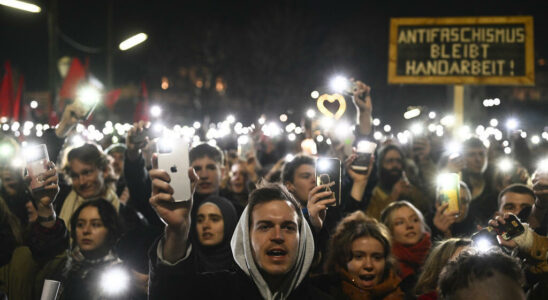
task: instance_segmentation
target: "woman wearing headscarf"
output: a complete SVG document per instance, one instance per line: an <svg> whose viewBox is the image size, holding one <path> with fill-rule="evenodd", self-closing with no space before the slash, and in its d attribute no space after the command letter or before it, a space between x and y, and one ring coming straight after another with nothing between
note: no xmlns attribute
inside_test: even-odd
<svg viewBox="0 0 548 300"><path fill-rule="evenodd" d="M210 272L224 270L232 270L235 266L230 245L230 241L238 220L236 210L230 202L224 198L215 196L210 196L199 206L195 220L195 229L192 237L195 254L197 272Z"/></svg>

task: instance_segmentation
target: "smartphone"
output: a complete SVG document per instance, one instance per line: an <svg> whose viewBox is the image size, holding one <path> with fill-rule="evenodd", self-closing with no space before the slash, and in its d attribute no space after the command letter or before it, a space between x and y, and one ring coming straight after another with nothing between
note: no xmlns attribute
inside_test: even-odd
<svg viewBox="0 0 548 300"><path fill-rule="evenodd" d="M441 205L447 203L449 204L446 211L451 214L458 214L460 211L460 176L456 173L445 173L439 175L438 180L437 186L438 196L438 200Z"/></svg>
<svg viewBox="0 0 548 300"><path fill-rule="evenodd" d="M42 176L48 169L49 155L45 144L40 144L40 145L28 147L23 150L23 152L26 162L26 168L31 179L30 186L33 192L42 190L46 186Z"/></svg>
<svg viewBox="0 0 548 300"><path fill-rule="evenodd" d="M253 145L249 137L246 136L244 136L248 138L238 139L238 146L237 151L239 159L246 161L247 161L247 156L246 156L249 152L253 150Z"/></svg>
<svg viewBox="0 0 548 300"><path fill-rule="evenodd" d="M77 117L82 120L86 120L90 117L101 98L100 92L96 88L92 87L84 87L79 90L76 95L74 104L81 108L85 113L81 116Z"/></svg>
<svg viewBox="0 0 548 300"><path fill-rule="evenodd" d="M149 134L149 128L145 127L142 131L137 134L132 136L131 141L132 143L136 144L140 144L145 142L147 136L148 138Z"/></svg>
<svg viewBox="0 0 548 300"><path fill-rule="evenodd" d="M336 183L332 186L322 190L322 191L329 191L333 192L333 195L336 200L332 206L340 206L341 184L341 163L339 159L335 158L327 158L323 157L317 159L316 166L316 172L315 176L317 185L323 185L332 182Z"/></svg>
<svg viewBox="0 0 548 300"><path fill-rule="evenodd" d="M367 173L371 160L373 154L378 144L367 141L360 141L357 145L356 151L358 156L353 162L351 166L352 170L358 173L365 174Z"/></svg>
<svg viewBox="0 0 548 300"><path fill-rule="evenodd" d="M520 235L524 232L524 227L516 216L511 213L505 220L505 224L500 224L500 222L498 227L490 226L486 227L486 230L495 234L500 235L503 239L507 241L512 239Z"/></svg>
<svg viewBox="0 0 548 300"><path fill-rule="evenodd" d="M343 91L343 93L344 95L353 96L354 92L357 88L357 86L355 82L348 80L347 81L347 86ZM360 98L362 98L361 96L360 94Z"/></svg>
<svg viewBox="0 0 548 300"><path fill-rule="evenodd" d="M191 198L191 185L188 177L189 159L189 147L187 142L181 138L175 139L159 139L157 143L158 167L168 173L171 179L170 184L174 190L173 197L176 202L189 201Z"/></svg>

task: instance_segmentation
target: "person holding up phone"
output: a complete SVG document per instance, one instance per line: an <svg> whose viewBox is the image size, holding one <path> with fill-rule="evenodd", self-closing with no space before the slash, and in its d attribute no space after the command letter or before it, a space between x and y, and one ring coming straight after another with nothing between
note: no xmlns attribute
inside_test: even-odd
<svg viewBox="0 0 548 300"><path fill-rule="evenodd" d="M521 223L517 217L510 213L505 213L504 215L500 215L489 221L489 226L507 228L508 222L520 223L513 227L523 228L523 231L505 237L505 232L497 235L497 239L500 245L504 246L511 249L517 249L520 257L525 258L528 265L528 269L531 273L545 276L548 272L548 237L537 234L533 230L527 223ZM541 299L548 291L545 281L541 281L538 285L531 284L533 287L529 296L532 299Z"/></svg>

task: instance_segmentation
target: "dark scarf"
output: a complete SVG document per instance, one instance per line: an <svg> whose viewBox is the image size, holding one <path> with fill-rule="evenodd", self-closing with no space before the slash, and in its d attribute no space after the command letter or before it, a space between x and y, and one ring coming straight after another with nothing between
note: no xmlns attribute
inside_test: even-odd
<svg viewBox="0 0 548 300"><path fill-rule="evenodd" d="M423 264L428 254L432 244L431 245L430 234L427 232L425 232L423 237L417 244L410 246L405 246L399 243L395 242L393 246L392 251L397 260L398 260L401 278L403 279L410 275L415 274Z"/></svg>
<svg viewBox="0 0 548 300"><path fill-rule="evenodd" d="M223 217L224 227L224 232L223 239L219 245L207 247L200 244L195 223L197 213L199 206L196 207L196 211L192 220L193 225L191 227L191 237L194 259L196 260L197 272L210 272L222 270L230 270L235 266L230 245L231 238L238 221L238 217L235 209L228 199L216 196L211 196L202 201L200 206L206 203L212 203L218 207Z"/></svg>
<svg viewBox="0 0 548 300"><path fill-rule="evenodd" d="M122 264L121 260L109 251L105 256L95 259L88 259L81 253L79 248L76 247L68 253L66 262L58 279L62 284L59 293L59 299L81 299L90 300L103 299L100 284L102 275L105 270L110 267ZM125 292L119 299L125 299Z"/></svg>
<svg viewBox="0 0 548 300"><path fill-rule="evenodd" d="M383 299L403 299L404 295L402 291L399 288L400 278L392 271L388 274L387 278L373 287L368 289L359 288L354 282L354 278L346 270L342 269L339 272L343 283L341 284L343 293L351 300Z"/></svg>

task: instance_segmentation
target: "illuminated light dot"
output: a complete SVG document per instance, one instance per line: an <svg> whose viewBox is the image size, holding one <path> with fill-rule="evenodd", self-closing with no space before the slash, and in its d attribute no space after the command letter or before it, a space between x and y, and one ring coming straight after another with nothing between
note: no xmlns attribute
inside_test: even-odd
<svg viewBox="0 0 548 300"><path fill-rule="evenodd" d="M490 125L490 126L494 127L498 126L498 120L496 119L491 119L489 123Z"/></svg>
<svg viewBox="0 0 548 300"><path fill-rule="evenodd" d="M512 118L510 119L508 119L506 123L506 127L511 130L516 129L518 126L518 121L516 119Z"/></svg>
<svg viewBox="0 0 548 300"><path fill-rule="evenodd" d="M32 100L30 103L30 107L33 109L36 109L38 106L38 102L36 100Z"/></svg>
<svg viewBox="0 0 548 300"><path fill-rule="evenodd" d="M311 96L313 99L317 99L319 96L320 95L318 91L313 91L311 92Z"/></svg>
<svg viewBox="0 0 548 300"><path fill-rule="evenodd" d="M375 140L379 140L383 138L383 134L381 132L377 131L374 133L374 138Z"/></svg>
<svg viewBox="0 0 548 300"><path fill-rule="evenodd" d="M258 119L258 123L261 125L263 125L266 121L267 120L263 117L261 117Z"/></svg>
<svg viewBox="0 0 548 300"><path fill-rule="evenodd" d="M523 130L520 134L521 137L525 139L526 137L527 139L527 133L524 131Z"/></svg>
<svg viewBox="0 0 548 300"><path fill-rule="evenodd" d="M309 118L314 118L316 114L316 112L312 109L308 109L306 113L306 116Z"/></svg>
<svg viewBox="0 0 548 300"><path fill-rule="evenodd" d="M151 107L150 112L153 117L158 117L162 114L162 110L159 106L155 105Z"/></svg>
<svg viewBox="0 0 548 300"><path fill-rule="evenodd" d="M279 116L281 122L286 122L288 120L288 116L285 114L281 114L280 117Z"/></svg>
<svg viewBox="0 0 548 300"><path fill-rule="evenodd" d="M428 116L431 120L432 119L436 118L436 112L432 111L433 112L429 112Z"/></svg>
<svg viewBox="0 0 548 300"><path fill-rule="evenodd" d="M321 142L319 143L323 142L324 138L322 135L318 135L316 138L317 142Z"/></svg>
<svg viewBox="0 0 548 300"><path fill-rule="evenodd" d="M376 118L373 120L373 125L375 126L379 126L381 122L380 119Z"/></svg>
<svg viewBox="0 0 548 300"><path fill-rule="evenodd" d="M429 124L428 126L428 130L431 132L435 132L437 128L438 127L434 124Z"/></svg>
<svg viewBox="0 0 548 300"><path fill-rule="evenodd" d="M496 106L500 105L501 102L499 98L495 98L493 101L493 104Z"/></svg>
<svg viewBox="0 0 548 300"><path fill-rule="evenodd" d="M291 141L295 141L296 139L296 135L294 133L290 133L288 136L288 140Z"/></svg>
<svg viewBox="0 0 548 300"><path fill-rule="evenodd" d="M531 137L531 142L534 144L539 144L540 142L540 137L537 135L535 135Z"/></svg>
<svg viewBox="0 0 548 300"><path fill-rule="evenodd" d="M507 154L511 154L512 150L510 147L505 147L504 149L504 153Z"/></svg>
<svg viewBox="0 0 548 300"><path fill-rule="evenodd" d="M384 131L386 132L390 132L391 130L391 126L389 125L385 125L383 128Z"/></svg>
<svg viewBox="0 0 548 300"><path fill-rule="evenodd" d="M235 122L235 117L233 115L229 115L228 117L227 115L226 121L231 124Z"/></svg>
<svg viewBox="0 0 548 300"><path fill-rule="evenodd" d="M503 147L508 147L509 145L509 141L506 140L502 142Z"/></svg>
<svg viewBox="0 0 548 300"><path fill-rule="evenodd" d="M199 129L201 126L200 122L197 122L197 121L193 123L193 127L196 129Z"/></svg>

